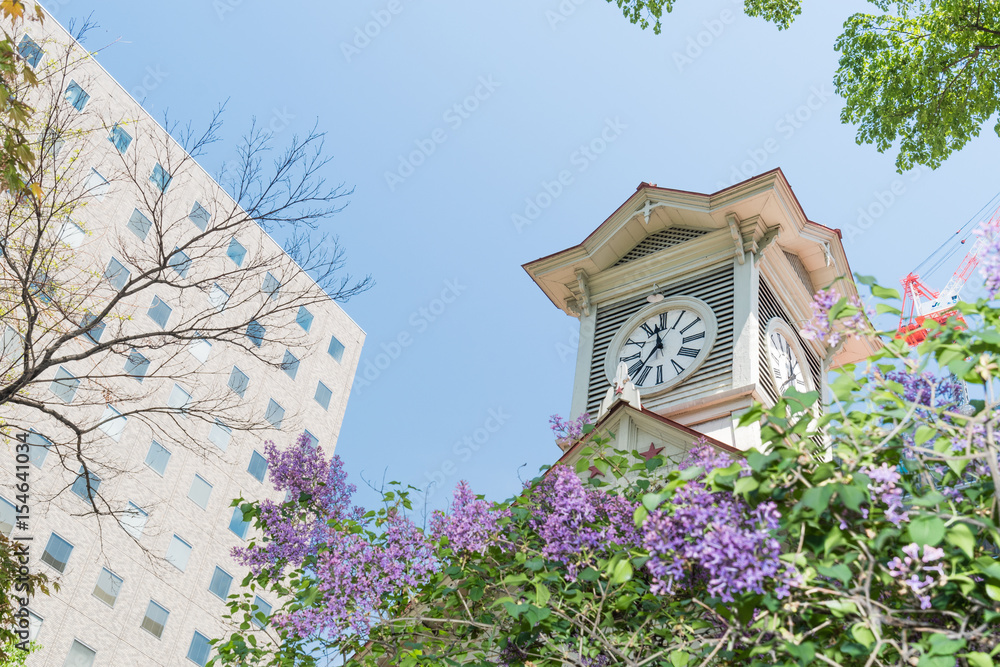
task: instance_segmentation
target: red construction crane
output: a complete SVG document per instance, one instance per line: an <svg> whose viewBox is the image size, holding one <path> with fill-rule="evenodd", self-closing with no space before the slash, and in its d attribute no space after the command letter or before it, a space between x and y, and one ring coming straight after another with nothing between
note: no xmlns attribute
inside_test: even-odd
<svg viewBox="0 0 1000 667"><path fill-rule="evenodd" d="M925 340L929 332L923 328L923 323L928 319L943 325L953 317L957 322L957 328L964 329L966 324L960 312L954 308L959 299L962 289L979 263L980 254L997 233L1000 228L1000 208L998 208L986 224L981 227L976 240L943 290L936 292L923 283L916 273L912 272L902 279L903 293L903 301L901 317L896 338L903 338L911 346L915 346ZM974 230L969 230L960 242L964 244Z"/></svg>

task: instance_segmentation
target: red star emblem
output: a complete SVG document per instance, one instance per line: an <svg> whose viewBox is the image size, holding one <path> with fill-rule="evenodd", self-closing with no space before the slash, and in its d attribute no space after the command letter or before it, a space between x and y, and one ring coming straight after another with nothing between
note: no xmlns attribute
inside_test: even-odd
<svg viewBox="0 0 1000 667"><path fill-rule="evenodd" d="M656 448L655 447L654 443L651 443L649 449L644 452L640 452L640 454L647 462L661 453L663 451L664 447Z"/></svg>
<svg viewBox="0 0 1000 667"><path fill-rule="evenodd" d="M599 476L603 476L603 473L597 467L593 465L589 467L590 474L590 479L592 479Z"/></svg>

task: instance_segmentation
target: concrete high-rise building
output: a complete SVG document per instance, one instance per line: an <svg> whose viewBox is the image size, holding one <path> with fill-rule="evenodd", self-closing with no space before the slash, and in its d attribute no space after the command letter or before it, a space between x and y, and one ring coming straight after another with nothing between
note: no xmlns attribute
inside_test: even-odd
<svg viewBox="0 0 1000 667"><path fill-rule="evenodd" d="M15 537L32 537L30 567L59 581L60 591L31 600L31 637L43 647L28 659L31 666L64 667L206 664L210 639L224 634L225 599L247 574L229 554L245 541L247 528L231 500L275 497L266 479L265 440L286 444L305 431L330 454L337 439L364 338L364 332L245 210L52 18L14 27L20 56L44 81L34 93L42 155L53 164L41 186L44 198L59 187L76 198L65 212L48 216L59 227L37 232L57 245L52 264L39 273L36 301L46 306L33 322L47 333L28 333L24 309L5 307L2 321L4 372L0 388L21 377L24 395L54 407L51 415L8 401L0 410L5 427L27 431L29 448L17 459L17 441L10 437L0 451L0 531ZM116 300L98 327L57 345L60 363L25 381L20 375L26 335L42 347ZM29 478L30 520L18 526L17 463ZM0 268L0 291L17 292L16 272L8 265ZM85 426L83 435L70 433L62 418ZM140 334L161 330L177 335L153 340ZM112 516L99 520L91 515L95 504ZM78 449L90 465L81 475ZM100 346L114 339L126 341L103 351ZM265 612L276 600L258 601Z"/></svg>

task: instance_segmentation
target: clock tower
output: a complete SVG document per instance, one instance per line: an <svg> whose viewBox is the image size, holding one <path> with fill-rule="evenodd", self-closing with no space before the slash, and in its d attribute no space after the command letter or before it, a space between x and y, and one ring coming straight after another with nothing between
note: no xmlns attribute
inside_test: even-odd
<svg viewBox="0 0 1000 667"><path fill-rule="evenodd" d="M850 339L833 352L801 336L801 326L810 316L814 292L829 286L847 296L858 295L838 230L808 220L781 171L774 170L710 195L667 189L644 183L581 244L524 265L525 270L559 309L580 320L580 340L572 400L572 416L588 412L616 437L618 448L654 451L661 447L682 450L701 434L723 448L745 451L759 444L759 431L753 428L736 430L735 423L754 400L771 406L787 388L825 393L825 378L831 367L861 360L876 350L877 341ZM617 376L620 391L623 362L631 385L625 393L612 388Z"/></svg>

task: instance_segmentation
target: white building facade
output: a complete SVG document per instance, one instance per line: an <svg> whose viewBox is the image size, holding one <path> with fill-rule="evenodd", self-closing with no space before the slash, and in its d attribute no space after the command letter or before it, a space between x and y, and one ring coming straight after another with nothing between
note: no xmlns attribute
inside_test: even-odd
<svg viewBox="0 0 1000 667"><path fill-rule="evenodd" d="M197 281L214 272L233 281L198 292L164 286L161 292L146 292L103 335L124 335L151 325L212 327L212 308L221 317L240 308L261 308L286 317L279 325L248 326L244 345L209 339L141 353L125 350L58 366L33 385L32 391L86 421L103 423L88 444L101 456L91 480L122 524L96 521L89 513L88 485L68 458L47 445L46 432L55 426L8 405L0 408L3 421L34 419L28 469L31 485L31 568L59 582L60 591L31 600L32 637L42 648L28 659L36 667L76 667L204 664L209 658L208 640L226 634L224 599L236 590L247 571L235 564L230 551L248 540L247 527L230 501L276 496L267 479L264 442L286 445L304 431L330 455L338 436L365 335L357 324L281 251L279 244L252 222L234 230L224 247L172 266ZM72 150L74 173L91 199L75 211L59 236L72 246L73 270L97 272L114 287L122 271L136 273L134 260L147 251L151 237L182 240L214 225L221 207L238 208L207 173L194 165L171 174L165 153L184 156L182 148L49 16L43 24L30 23L18 31L19 51L37 69L63 66L59 95L77 124L60 151ZM17 537L16 440L0 446L0 531ZM213 422L178 413L175 408L191 404L230 416ZM150 184L164 194L157 214L141 215ZM250 282L258 295L226 310L226 300ZM22 334L15 322L0 322L6 341ZM129 416L136 407L167 406L165 413ZM269 306L287 297L303 301L299 308ZM149 174L148 180L113 177L117 174ZM69 344L84 349L95 342L81 338ZM170 220L169 229L148 230L160 220ZM261 599L258 606L266 613L276 600ZM53 63L68 52L80 56Z"/></svg>

